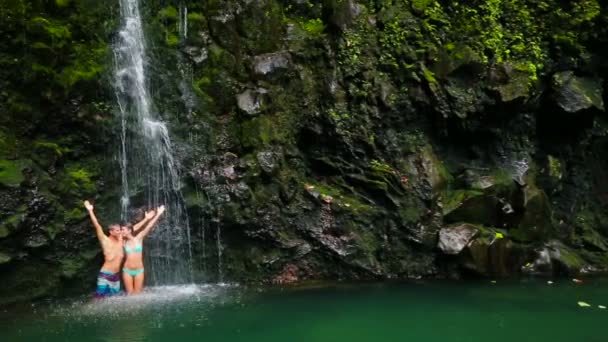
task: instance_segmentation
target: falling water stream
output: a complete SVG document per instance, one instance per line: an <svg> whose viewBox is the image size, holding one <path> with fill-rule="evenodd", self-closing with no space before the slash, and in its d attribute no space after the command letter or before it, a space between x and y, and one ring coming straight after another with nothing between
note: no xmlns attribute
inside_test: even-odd
<svg viewBox="0 0 608 342"><path fill-rule="evenodd" d="M143 30L138 0L120 0L121 28L118 37L113 46L115 60L114 79L114 88L118 106L121 126L121 142L119 156L122 182L121 215L123 220L131 219L130 214L134 209L144 207L153 208L162 204L166 206L167 213L146 241L146 271L148 282L155 285L187 283L192 281L192 254L188 219L181 190L181 186L168 129L157 113L149 91L146 76L146 42Z"/></svg>

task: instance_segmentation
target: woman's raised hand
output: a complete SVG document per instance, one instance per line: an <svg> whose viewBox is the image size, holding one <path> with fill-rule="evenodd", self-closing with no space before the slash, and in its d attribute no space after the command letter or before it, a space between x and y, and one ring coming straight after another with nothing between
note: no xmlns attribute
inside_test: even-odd
<svg viewBox="0 0 608 342"><path fill-rule="evenodd" d="M155 213L155 211L153 210L149 210L151 211L146 211L145 214L145 218L149 220L150 219L154 217Z"/></svg>
<svg viewBox="0 0 608 342"><path fill-rule="evenodd" d="M158 216L159 216L165 212L165 207L166 206L162 205L157 208L157 212L156 212Z"/></svg>

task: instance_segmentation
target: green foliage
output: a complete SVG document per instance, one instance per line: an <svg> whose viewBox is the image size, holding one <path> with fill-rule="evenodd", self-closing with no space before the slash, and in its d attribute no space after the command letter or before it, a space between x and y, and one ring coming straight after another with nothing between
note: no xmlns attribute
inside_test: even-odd
<svg viewBox="0 0 608 342"><path fill-rule="evenodd" d="M202 23L206 20L204 15L200 13L192 12L190 14L189 12L187 17L189 22L196 23Z"/></svg>
<svg viewBox="0 0 608 342"><path fill-rule="evenodd" d="M549 176L550 176L558 180L562 178L562 165L559 159L554 157L548 154L547 159L547 163Z"/></svg>
<svg viewBox="0 0 608 342"><path fill-rule="evenodd" d="M54 20L41 17L35 17L30 20L30 29L35 32L37 31L43 34L43 38L50 39L51 46L55 48L59 48L64 46L69 43L72 36L69 26L63 25L59 22Z"/></svg>
<svg viewBox="0 0 608 342"><path fill-rule="evenodd" d="M107 46L103 45L92 48L89 46L77 44L73 47L76 57L71 64L65 67L62 71L60 77L60 83L66 88L70 88L78 82L81 81L89 81L98 78L104 70L103 59L108 57Z"/></svg>
<svg viewBox="0 0 608 342"><path fill-rule="evenodd" d="M414 10L419 11L424 11L429 5L433 3L437 3L437 1L435 0L411 0L411 5Z"/></svg>
<svg viewBox="0 0 608 342"><path fill-rule="evenodd" d="M17 142L14 137L14 136L8 134L0 130L0 156L4 156L14 154L16 151Z"/></svg>
<svg viewBox="0 0 608 342"><path fill-rule="evenodd" d="M591 21L599 16L601 12L601 8L597 0L581 0L573 2L573 8L571 13L572 19L572 23L575 25L579 25Z"/></svg>
<svg viewBox="0 0 608 342"><path fill-rule="evenodd" d="M448 188L444 192L442 196L443 208L444 215L445 214L450 212L462 204L466 199L470 198L483 195L483 192L478 190L466 190L460 189L456 190L452 190Z"/></svg>
<svg viewBox="0 0 608 342"><path fill-rule="evenodd" d="M338 55L338 64L340 65L347 76L355 76L362 68L364 62L361 57L365 50L364 36L356 30L348 30L343 33L343 38Z"/></svg>
<svg viewBox="0 0 608 342"><path fill-rule="evenodd" d="M306 190L320 193L321 198L325 198L326 196L330 196L335 204L347 211L350 211L354 213L370 213L376 211L373 206L363 203L355 196L350 194L346 191L336 186L324 183L309 182L303 185Z"/></svg>
<svg viewBox="0 0 608 342"><path fill-rule="evenodd" d="M167 33L165 37L165 43L170 47L174 47L178 45L179 43L179 37L175 34L171 33Z"/></svg>
<svg viewBox="0 0 608 342"><path fill-rule="evenodd" d="M23 162L19 161L15 161L7 160L0 159L0 184L12 186L18 186L24 179L21 171Z"/></svg>
<svg viewBox="0 0 608 342"><path fill-rule="evenodd" d="M55 4L59 7L65 7L69 6L72 1L73 0L55 0Z"/></svg>
<svg viewBox="0 0 608 342"><path fill-rule="evenodd" d="M422 72L425 79L430 83L437 83L437 81L433 72L426 68L427 67L422 66Z"/></svg>
<svg viewBox="0 0 608 342"><path fill-rule="evenodd" d="M370 166L373 171L380 173L387 173L392 174L394 173L394 169L388 164L374 159L374 160L371 161Z"/></svg>
<svg viewBox="0 0 608 342"><path fill-rule="evenodd" d="M307 34L314 36L322 34L325 29L325 25L321 19L317 18L318 19L311 19L302 23L302 27Z"/></svg>
<svg viewBox="0 0 608 342"><path fill-rule="evenodd" d="M254 148L284 143L288 136L288 132L285 128L285 124L280 116L262 116L249 120L243 123L239 134L242 144L247 147Z"/></svg>
<svg viewBox="0 0 608 342"><path fill-rule="evenodd" d="M401 219L405 222L414 223L419 222L420 218L424 212L422 207L419 206L415 204L409 204L409 203L404 207L399 209L399 215Z"/></svg>
<svg viewBox="0 0 608 342"><path fill-rule="evenodd" d="M159 11L158 14L160 18L166 20L177 21L179 16L179 14L176 8L172 6L167 6Z"/></svg>
<svg viewBox="0 0 608 342"><path fill-rule="evenodd" d="M89 170L76 164L67 166L59 181L58 188L62 193L71 195L76 198L82 198L86 196L90 196L95 194L96 188L95 184L92 178L97 176Z"/></svg>

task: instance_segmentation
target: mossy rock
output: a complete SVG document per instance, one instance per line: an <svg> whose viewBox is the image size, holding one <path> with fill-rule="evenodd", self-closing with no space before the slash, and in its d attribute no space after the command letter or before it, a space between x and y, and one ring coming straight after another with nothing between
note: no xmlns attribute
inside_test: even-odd
<svg viewBox="0 0 608 342"><path fill-rule="evenodd" d="M287 138L285 129L281 125L281 121L277 120L278 118L270 116L260 116L244 122L241 127L240 136L241 142L243 146L252 148L257 147L268 146L272 144L283 143Z"/></svg>
<svg viewBox="0 0 608 342"><path fill-rule="evenodd" d="M15 137L2 131L0 131L0 157L4 157L8 156L13 155L17 152L18 141L15 138Z"/></svg>
<svg viewBox="0 0 608 342"><path fill-rule="evenodd" d="M508 201L512 201L515 194L518 190L517 185L510 174L503 170L497 170L485 172L481 174L473 170L466 170L463 174L464 180L468 189L485 192L484 194L495 196Z"/></svg>
<svg viewBox="0 0 608 342"><path fill-rule="evenodd" d="M60 260L61 266L61 275L66 278L70 279L75 277L81 269L83 269L87 261L82 259L76 258L71 258L65 257Z"/></svg>
<svg viewBox="0 0 608 342"><path fill-rule="evenodd" d="M32 158L37 164L46 169L54 165L63 155L67 150L61 147L57 144L52 142L40 141L36 141L33 146L34 154Z"/></svg>
<svg viewBox="0 0 608 342"><path fill-rule="evenodd" d="M4 219L0 225L0 238L4 238L10 235L12 231L18 229L20 223L22 222L23 218L23 212L18 212L9 217L5 219Z"/></svg>
<svg viewBox="0 0 608 342"><path fill-rule="evenodd" d="M12 259L12 257L8 254L0 252L0 265L1 265L9 263Z"/></svg>
<svg viewBox="0 0 608 342"><path fill-rule="evenodd" d="M58 289L59 281L59 274L54 267L48 264L36 261L29 261L27 265L23 264L17 265L10 271L3 274L3 285L0 291L0 304L5 304L26 301L50 295Z"/></svg>
<svg viewBox="0 0 608 342"><path fill-rule="evenodd" d="M499 230L480 226L476 226L480 231L479 236L469 244L461 254L460 260L460 264L467 270L481 276L506 277L514 274L517 269L518 264L514 246L514 243Z"/></svg>
<svg viewBox="0 0 608 342"><path fill-rule="evenodd" d="M510 236L516 241L525 242L539 241L549 239L554 233L551 210L549 201L544 191L529 184L524 189L524 213L522 218L517 227L509 231Z"/></svg>
<svg viewBox="0 0 608 342"><path fill-rule="evenodd" d="M529 72L508 63L500 65L495 72L493 76L498 79L496 85L492 87L497 91L500 96L500 100L505 103L520 99L524 99L530 96L533 84L534 84ZM500 74L497 77L496 74Z"/></svg>
<svg viewBox="0 0 608 342"><path fill-rule="evenodd" d="M602 80L591 78L575 76L572 71L567 71L558 73L553 76L552 82L552 86L555 92L554 98L560 108L569 113L573 113L593 107L603 112L604 106L602 95L603 93Z"/></svg>
<svg viewBox="0 0 608 342"><path fill-rule="evenodd" d="M430 146L427 146L420 151L420 163L425 173L432 188L434 194L437 195L443 190L452 179L451 175L447 168L444 164L434 152Z"/></svg>
<svg viewBox="0 0 608 342"><path fill-rule="evenodd" d="M10 236L10 230L3 224L1 225L0 226L0 239L7 237L9 234Z"/></svg>
<svg viewBox="0 0 608 342"><path fill-rule="evenodd" d="M578 275L586 264L585 260L573 249L556 240L552 240L546 245L549 249L552 262L553 262L556 267L555 272L559 274L574 275Z"/></svg>
<svg viewBox="0 0 608 342"><path fill-rule="evenodd" d="M498 222L498 216L499 204L498 199L494 196L487 195L480 191L472 190L457 190L449 192L444 204L444 220L449 223L460 222L467 222L491 226L495 226Z"/></svg>
<svg viewBox="0 0 608 342"><path fill-rule="evenodd" d="M605 238L601 236L598 232L590 228L586 228L581 234L581 240L589 250L597 251L602 252L608 252L608 247Z"/></svg>
<svg viewBox="0 0 608 342"><path fill-rule="evenodd" d="M315 182L308 182L301 185L309 195L315 199L321 201L326 201L339 208L337 211L349 212L355 214L370 214L376 212L377 208L371 205L366 204L359 199L353 194L349 194L348 192L333 185Z"/></svg>

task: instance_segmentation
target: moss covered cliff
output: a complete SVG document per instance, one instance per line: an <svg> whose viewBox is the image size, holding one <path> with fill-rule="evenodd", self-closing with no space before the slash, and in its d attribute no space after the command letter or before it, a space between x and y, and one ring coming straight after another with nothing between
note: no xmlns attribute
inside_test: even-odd
<svg viewBox="0 0 608 342"><path fill-rule="evenodd" d="M149 53L148 76L159 114L170 124L183 177L185 198L189 209L199 279L215 281L221 273L230 280L290 282L299 279L372 279L417 277L510 276L523 273L568 274L602 271L608 267L606 153L608 127L604 110L608 9L598 1L485 0L461 2L429 0L374 1L336 0L177 1L159 0L143 2ZM67 284L76 291L87 291L100 258L93 233L78 202L83 197L95 197L106 222L117 219L118 199L115 155L118 140L110 82L112 65L111 43L117 28L117 4L86 0L29 1L5 0L0 5L0 32L4 38L0 46L0 271L7 284L0 292L7 301L56 293ZM221 227L222 272L218 271L216 228Z"/></svg>

